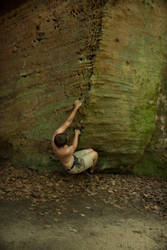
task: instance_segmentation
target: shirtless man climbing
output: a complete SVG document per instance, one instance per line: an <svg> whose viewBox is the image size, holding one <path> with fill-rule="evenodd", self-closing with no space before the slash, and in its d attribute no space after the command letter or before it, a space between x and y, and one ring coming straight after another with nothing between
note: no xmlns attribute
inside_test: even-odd
<svg viewBox="0 0 167 250"><path fill-rule="evenodd" d="M92 149L87 149L81 150L76 152L76 151L78 144L78 138L80 134L80 130L76 129L72 145L70 146L67 145L68 141L67 136L64 132L69 127L73 120L78 110L82 104L78 99L74 103L74 108L72 112L65 122L55 131L52 137L52 146L55 153L60 161L64 167L69 173L74 174L80 173L90 168L91 173L93 173L96 163L98 159L98 153Z"/></svg>

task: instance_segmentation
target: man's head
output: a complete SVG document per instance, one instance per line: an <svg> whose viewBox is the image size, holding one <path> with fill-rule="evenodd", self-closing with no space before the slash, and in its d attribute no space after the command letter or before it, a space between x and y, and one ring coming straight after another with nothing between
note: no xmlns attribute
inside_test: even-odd
<svg viewBox="0 0 167 250"><path fill-rule="evenodd" d="M61 134L57 134L54 139L54 142L57 147L62 147L66 145L68 140L67 135L64 133L59 133Z"/></svg>

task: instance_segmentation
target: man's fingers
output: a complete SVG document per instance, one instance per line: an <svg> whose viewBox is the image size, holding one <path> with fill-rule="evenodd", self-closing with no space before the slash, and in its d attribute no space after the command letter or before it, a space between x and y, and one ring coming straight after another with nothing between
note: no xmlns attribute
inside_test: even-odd
<svg viewBox="0 0 167 250"><path fill-rule="evenodd" d="M80 134L80 130L79 129L75 129L75 133L76 133Z"/></svg>
<svg viewBox="0 0 167 250"><path fill-rule="evenodd" d="M82 104L83 103L79 100L76 100L74 103L74 104L76 107L80 107Z"/></svg>

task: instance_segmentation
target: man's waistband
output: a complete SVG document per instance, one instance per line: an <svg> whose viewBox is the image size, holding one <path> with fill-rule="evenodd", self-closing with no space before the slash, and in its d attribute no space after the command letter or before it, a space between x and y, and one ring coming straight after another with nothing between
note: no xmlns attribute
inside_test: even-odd
<svg viewBox="0 0 167 250"><path fill-rule="evenodd" d="M74 160L73 164L70 169L67 169L67 171L68 171L72 170L75 165L79 163L77 162L79 162L77 157L74 155L73 154Z"/></svg>

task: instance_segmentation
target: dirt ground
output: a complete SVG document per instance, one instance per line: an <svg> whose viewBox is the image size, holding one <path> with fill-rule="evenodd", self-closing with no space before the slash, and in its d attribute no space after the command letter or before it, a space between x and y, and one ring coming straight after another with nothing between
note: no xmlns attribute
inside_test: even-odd
<svg viewBox="0 0 167 250"><path fill-rule="evenodd" d="M95 198L86 198L84 199L78 196L72 199L68 204L68 209L62 214L57 215L56 210L57 204L54 202L50 202L33 211L29 210L29 202L19 201L15 202L3 201L0 202L0 219L1 223L0 232L0 249L3 250L77 250L134 250L167 250L167 221L153 214L153 213L135 209L124 209L115 208L109 205L105 204L100 200ZM48 213L43 216L39 215L40 211Z"/></svg>
<svg viewBox="0 0 167 250"><path fill-rule="evenodd" d="M40 174L30 170L17 170L11 167L0 170L1 177L0 182L0 250L96 250L167 250L167 180L144 177L125 176L106 174L97 174L91 175L87 173L75 176L55 173L48 173Z"/></svg>

